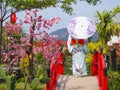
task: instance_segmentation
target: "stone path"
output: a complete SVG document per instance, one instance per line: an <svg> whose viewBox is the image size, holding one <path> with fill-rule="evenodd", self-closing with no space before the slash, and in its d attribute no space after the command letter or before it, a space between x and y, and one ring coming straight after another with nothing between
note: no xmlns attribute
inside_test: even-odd
<svg viewBox="0 0 120 90"><path fill-rule="evenodd" d="M97 78L96 76L91 76L81 77L77 78L72 76L66 75L61 75L58 80L57 85L57 86L56 90L99 90L99 88Z"/></svg>

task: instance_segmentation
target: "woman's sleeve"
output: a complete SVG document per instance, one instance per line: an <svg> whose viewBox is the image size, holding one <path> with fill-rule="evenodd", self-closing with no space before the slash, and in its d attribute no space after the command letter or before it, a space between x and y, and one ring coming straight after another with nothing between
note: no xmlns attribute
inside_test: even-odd
<svg viewBox="0 0 120 90"><path fill-rule="evenodd" d="M70 43L71 43L71 36L69 34L67 44L69 53L73 52L72 51L72 47Z"/></svg>
<svg viewBox="0 0 120 90"><path fill-rule="evenodd" d="M84 47L84 49L85 53L89 52L88 47L87 46L88 42L89 41L85 40L85 43L83 47Z"/></svg>

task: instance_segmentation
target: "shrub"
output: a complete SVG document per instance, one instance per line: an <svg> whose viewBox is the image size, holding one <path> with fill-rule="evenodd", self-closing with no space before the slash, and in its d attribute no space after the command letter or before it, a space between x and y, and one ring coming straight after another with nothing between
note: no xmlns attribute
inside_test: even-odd
<svg viewBox="0 0 120 90"><path fill-rule="evenodd" d="M108 71L109 84L109 90L120 90L120 84L119 86L120 82L120 74L118 72L112 71Z"/></svg>

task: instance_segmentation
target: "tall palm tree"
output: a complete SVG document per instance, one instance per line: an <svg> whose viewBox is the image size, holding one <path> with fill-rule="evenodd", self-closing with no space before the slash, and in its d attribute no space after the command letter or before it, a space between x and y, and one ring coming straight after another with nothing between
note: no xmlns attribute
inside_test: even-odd
<svg viewBox="0 0 120 90"><path fill-rule="evenodd" d="M113 10L109 11L105 10L101 12L103 13L101 13L98 11L97 11L95 16L96 18L97 28L98 30L97 31L99 34L99 40L100 40L104 43L102 44L106 44L108 40L109 40L111 35L116 34L119 30L120 32L120 25L118 25L118 21L117 23L115 19L118 19L118 17L120 14L120 6L115 6L117 7L113 8Z"/></svg>

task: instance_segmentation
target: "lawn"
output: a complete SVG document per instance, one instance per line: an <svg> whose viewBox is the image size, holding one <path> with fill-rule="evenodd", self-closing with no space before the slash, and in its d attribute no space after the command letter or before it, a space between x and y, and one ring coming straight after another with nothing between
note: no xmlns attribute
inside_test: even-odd
<svg viewBox="0 0 120 90"><path fill-rule="evenodd" d="M16 90L24 90L24 83L17 83L16 86ZM7 90L7 85L4 83L0 83L0 90ZM36 90L45 90L46 84L40 84L37 88ZM28 90L29 90L28 86L27 89Z"/></svg>

